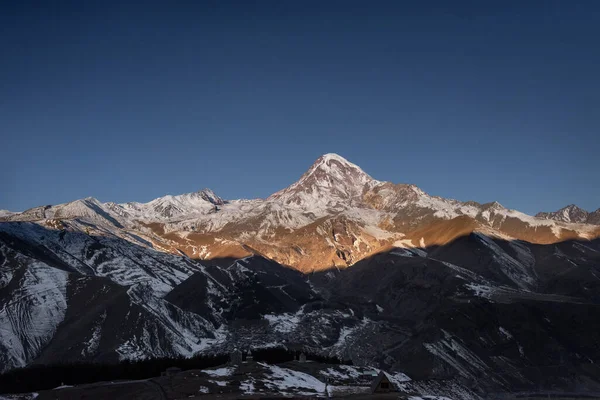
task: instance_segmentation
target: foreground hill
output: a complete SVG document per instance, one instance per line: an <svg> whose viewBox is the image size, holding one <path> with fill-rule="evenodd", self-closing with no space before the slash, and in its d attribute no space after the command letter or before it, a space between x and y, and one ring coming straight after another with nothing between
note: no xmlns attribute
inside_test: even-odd
<svg viewBox="0 0 600 400"><path fill-rule="evenodd" d="M256 348L284 346L352 360L356 365L368 365L402 372L414 379L449 379L478 391L530 388L539 385L565 389L575 385L598 389L600 376L594 364L600 361L599 339L600 241L566 241L551 245L540 245L496 239L477 233L467 234L445 245L426 248L396 248L359 261L349 269L325 271L306 275L257 255L238 260L208 263L151 249L134 242L140 238L122 238L105 232L85 231L88 225L70 220L59 231L24 221L0 224L1 279L0 294L0 356L4 369L38 363L77 361L108 362L149 357L226 353L233 347Z"/></svg>
<svg viewBox="0 0 600 400"><path fill-rule="evenodd" d="M76 399L83 398L91 400L111 398L115 400L136 398L153 399L198 399L215 398L228 399L251 398L311 398L344 397L358 399L398 399L419 400L423 399L436 400L481 400L480 396L452 382L438 381L415 382L402 374L382 371L376 368L321 363L311 360L305 363L290 360L276 364L271 364L264 362L251 362L201 369L188 369L184 371L176 371L166 376L135 380L117 380L75 385L62 385L50 390L37 390L32 393L22 395L21 399ZM386 381L393 385L394 391L389 393L379 393L374 396L371 392L371 384L380 374L385 376Z"/></svg>

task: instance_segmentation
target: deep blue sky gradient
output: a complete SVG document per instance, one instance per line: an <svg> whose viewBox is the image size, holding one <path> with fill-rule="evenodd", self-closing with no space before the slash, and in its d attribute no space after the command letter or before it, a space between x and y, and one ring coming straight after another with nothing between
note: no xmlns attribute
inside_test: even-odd
<svg viewBox="0 0 600 400"><path fill-rule="evenodd" d="M21 210L41 204L55 204L89 196L105 201L148 201L161 195L183 193L209 187L226 199L264 197L294 182L320 154L338 152L377 179L416 184L431 194L463 200L492 201L530 213L575 203L591 211L600 207L600 1L426 1L409 3L401 1L243 1L235 2L22 1L3 4L0 14L0 209Z"/></svg>

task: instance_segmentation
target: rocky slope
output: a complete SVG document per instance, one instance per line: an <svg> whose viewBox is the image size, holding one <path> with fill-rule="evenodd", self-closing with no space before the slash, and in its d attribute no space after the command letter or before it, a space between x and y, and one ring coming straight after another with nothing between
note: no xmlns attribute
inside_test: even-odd
<svg viewBox="0 0 600 400"><path fill-rule="evenodd" d="M533 217L504 207L498 203L462 202L428 195L416 186L376 181L354 164L335 154L326 154L318 159L297 182L263 200L223 200L208 189L178 196L165 196L146 203L103 203L91 198L55 206L43 206L15 214L7 214L0 218L7 221L35 221L47 224L77 218L84 218L92 223L143 236L154 248L200 260L261 254L278 262L305 272L349 266L366 257L396 247L426 247L444 244L470 232L480 232L493 237L523 240L532 243L548 244L571 239L591 239L600 235L600 227L594 224L600 213L590 213L572 208L556 213Z"/></svg>
<svg viewBox="0 0 600 400"><path fill-rule="evenodd" d="M531 217L497 204L466 203L430 196L413 185L379 182L339 156L328 155L321 157L297 183L264 200L225 201L207 190L186 195L169 196L146 203L115 204L86 199L55 206L44 206L5 216L0 224L0 364L3 370L35 363L79 360L102 361L229 351L233 346L306 348L326 355L352 359L355 363L400 371L415 379L447 379L480 392L542 387L599 389L600 336L600 243L598 226Z"/></svg>
<svg viewBox="0 0 600 400"><path fill-rule="evenodd" d="M575 205L569 205L555 212L541 212L535 215L539 218L547 219L565 222L600 225L600 208L593 212L589 212L580 208Z"/></svg>
<svg viewBox="0 0 600 400"><path fill-rule="evenodd" d="M567 241L547 246L492 238L475 232L442 246L420 248L395 248L360 261L350 268L319 272L306 275L257 255L234 261L202 262L150 249L132 241L103 232L84 233L87 226L75 220L58 230L27 222L0 223L1 278L0 285L0 355L4 369L35 363L82 360L103 362L148 357L227 352L235 346L245 348L286 346L353 360L354 364L374 366L402 372L414 379L447 379L477 391L525 389L544 385L551 388L600 387L600 373L594 366L600 359L598 324L600 317L600 241Z"/></svg>

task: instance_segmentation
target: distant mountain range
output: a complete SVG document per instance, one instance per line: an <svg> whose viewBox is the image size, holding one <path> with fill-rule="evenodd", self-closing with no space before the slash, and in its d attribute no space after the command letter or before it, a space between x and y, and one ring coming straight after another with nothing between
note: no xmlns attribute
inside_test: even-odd
<svg viewBox="0 0 600 400"><path fill-rule="evenodd" d="M45 221L47 225L59 220L85 217L89 221L105 225L112 229L122 229L135 232L157 248L176 254L184 254L195 259L238 257L259 254L304 272L327 269L331 267L346 267L368 256L397 247L425 247L445 244L470 232L480 232L492 237L523 240L532 243L547 244L572 239L591 239L600 236L600 210L590 213L571 205L554 213L541 213L534 217L504 207L496 202L483 204L459 201L428 195L416 186L379 181L372 178L356 165L335 154L326 154L318 159L297 182L263 200L224 200L208 189L182 195L161 197L147 203L102 203L92 197L56 206L41 206L19 213L1 216L5 221Z"/></svg>
<svg viewBox="0 0 600 400"><path fill-rule="evenodd" d="M600 209L593 212L589 212L580 208L575 205L569 205L555 212L541 212L535 215L537 218L550 219L558 221L575 223L586 224L600 225Z"/></svg>
<svg viewBox="0 0 600 400"><path fill-rule="evenodd" d="M414 379L445 379L481 393L543 387L600 389L600 323L600 228L597 211L589 213L571 206L555 212L530 216L494 203L463 202L431 196L413 185L378 181L339 155L327 154L319 158L297 182L265 199L224 200L208 189L176 196L165 196L146 203L102 203L92 197L54 206L40 206L20 213L0 212L0 370L33 364L81 360L103 362L159 356L188 356L196 353L227 352L235 346L249 348L282 346L351 359L357 364L378 366L402 372Z"/></svg>

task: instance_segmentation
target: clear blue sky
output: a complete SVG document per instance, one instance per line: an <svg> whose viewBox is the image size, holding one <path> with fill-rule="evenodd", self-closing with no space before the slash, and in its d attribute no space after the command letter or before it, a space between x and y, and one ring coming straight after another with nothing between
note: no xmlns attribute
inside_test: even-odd
<svg viewBox="0 0 600 400"><path fill-rule="evenodd" d="M112 2L75 1L5 2L0 13L0 209L18 210L93 196L103 201L147 201L165 194L187 193L207 186L226 199L264 197L294 182L320 154L334 152L351 160L377 179L416 184L431 194L464 200L493 201L530 213L557 209L572 202L592 211L600 206L600 1L415 1L411 7L405 1L245 1L216 1Z"/></svg>

